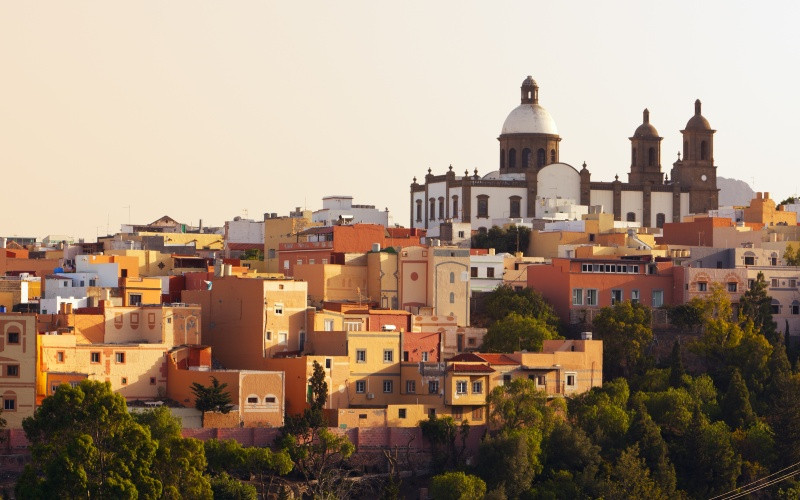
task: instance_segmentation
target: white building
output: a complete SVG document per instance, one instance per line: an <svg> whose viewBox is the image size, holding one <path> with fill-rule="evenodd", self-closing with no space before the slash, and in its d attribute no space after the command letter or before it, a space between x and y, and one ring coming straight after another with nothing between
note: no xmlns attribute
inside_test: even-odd
<svg viewBox="0 0 800 500"><path fill-rule="evenodd" d="M342 222L349 224L363 223L366 224L377 224L385 227L389 226L389 211L387 207L384 211L379 210L373 205L353 205L353 196L328 196L323 198L323 209L312 212L312 222L320 223L325 226L330 226Z"/></svg>
<svg viewBox="0 0 800 500"><path fill-rule="evenodd" d="M231 221L226 221L224 227L224 251L227 259L242 252L252 249L259 249L263 251L264 243L264 221L256 221L249 219L244 219L237 216Z"/></svg>
<svg viewBox="0 0 800 500"><path fill-rule="evenodd" d="M662 171L660 149L662 138L650 123L648 110L644 110L642 122L631 137L631 163L627 181L593 182L585 163L580 171L570 165L559 161L560 138L554 120L538 102L538 84L529 76L521 86L521 104L508 115L498 139L500 144L499 169L479 177L477 169L460 177L451 168L442 175L434 175L430 169L420 185L415 177L411 187L411 228L432 228L445 221L469 222L473 230L488 230L496 219L540 219L557 212L549 209L552 204L558 207L558 199L573 200L584 206L601 206L618 221L638 222L645 227L662 227L665 222L679 222L683 216L718 208L718 191L716 185L716 168L713 164L713 130L702 115L699 99L695 104L695 114L681 131L684 145L683 158L673 164L670 181Z"/></svg>
<svg viewBox="0 0 800 500"><path fill-rule="evenodd" d="M506 258L513 258L513 255L506 253L494 254L492 249L489 254L481 255L470 255L470 290L473 292L488 292L493 290L503 284L504 272L504 262Z"/></svg>

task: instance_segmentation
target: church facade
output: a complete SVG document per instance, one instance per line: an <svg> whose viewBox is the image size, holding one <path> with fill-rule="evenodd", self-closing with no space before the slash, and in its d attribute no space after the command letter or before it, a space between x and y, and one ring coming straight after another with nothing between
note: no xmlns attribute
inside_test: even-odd
<svg viewBox="0 0 800 500"><path fill-rule="evenodd" d="M695 101L695 113L681 132L683 139L683 153L673 165L669 177L665 176L661 164L661 138L649 119L649 112L645 108L642 121L631 138L631 164L627 181L595 182L585 164L580 170L560 161L559 136L554 120L539 102L537 83L529 75L521 85L521 104L508 114L499 137L499 169L480 177L476 171L459 176L451 168L443 175L434 175L429 168L422 184L415 177L410 190L410 226L416 228L436 228L443 222L470 223L472 230L486 230L498 219L533 219L542 217L547 199L570 199L581 205L602 206L602 212L613 213L615 220L637 222L646 227L660 227L666 222L679 222L683 216L694 213L700 214L718 208L718 193L713 155L713 136L715 132L701 113L701 101Z"/></svg>

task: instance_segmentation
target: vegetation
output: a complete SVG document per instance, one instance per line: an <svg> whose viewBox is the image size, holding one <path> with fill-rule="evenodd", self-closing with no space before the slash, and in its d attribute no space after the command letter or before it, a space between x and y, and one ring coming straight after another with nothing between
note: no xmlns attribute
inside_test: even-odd
<svg viewBox="0 0 800 500"><path fill-rule="evenodd" d="M432 497L438 500L482 500L486 492L486 483L478 477L460 472L448 472L432 478L430 486L430 493Z"/></svg>
<svg viewBox="0 0 800 500"><path fill-rule="evenodd" d="M800 246L795 250L792 244L787 244L784 255L784 259L787 265L792 266L800 266Z"/></svg>
<svg viewBox="0 0 800 500"><path fill-rule="evenodd" d="M216 377L212 377L212 384L209 386L205 386L197 382L193 383L191 389L195 397L195 408L202 412L207 412L211 411L226 414L230 412L233 407L231 399L230 393L226 391L227 383L220 384Z"/></svg>
<svg viewBox="0 0 800 500"><path fill-rule="evenodd" d="M563 338L558 335L559 321L551 305L546 302L540 293L528 288L517 291L508 286L501 286L489 293L485 303L488 327L481 350L489 352L512 352L522 350L541 351L543 340Z"/></svg>
<svg viewBox="0 0 800 500"><path fill-rule="evenodd" d="M530 229L524 226L511 225L507 228L503 228L494 226L484 233L477 233L472 238L472 248L481 248L485 249L494 248L497 253L504 253L527 252L530 236Z"/></svg>
<svg viewBox="0 0 800 500"><path fill-rule="evenodd" d="M607 381L618 376L628 377L637 370L641 370L649 361L646 355L646 351L653 339L653 333L651 327L651 313L648 307L640 304L624 301L609 307L604 307L595 318L593 323L594 331L598 338L603 341L604 377Z"/></svg>

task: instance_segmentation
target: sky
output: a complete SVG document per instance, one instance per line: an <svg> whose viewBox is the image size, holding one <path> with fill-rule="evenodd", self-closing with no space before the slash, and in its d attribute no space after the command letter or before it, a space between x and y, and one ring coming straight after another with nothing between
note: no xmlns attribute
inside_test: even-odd
<svg viewBox="0 0 800 500"><path fill-rule="evenodd" d="M630 137L641 122L645 106L662 140L662 169L668 173L681 147L680 131L692 115L697 97L716 135L714 152L718 175L740 179L780 200L798 192L796 159L800 34L795 25L800 3L792 2L694 1L655 2L411 1L396 2L150 1L138 2L17 0L0 3L0 235L43 236L60 233L92 241L129 223L148 223L166 214L184 223L220 226L237 216L261 219L265 211L285 215L296 207L320 209L323 195L352 195L355 203L389 207L394 224L409 225L409 186L414 176L421 180L429 168L441 175L451 164L458 174L476 169L482 175L498 168L498 135L507 114L519 104L519 86L528 74L538 80L540 103L552 114L561 135L560 160L579 168L585 160L594 181L627 180Z"/></svg>

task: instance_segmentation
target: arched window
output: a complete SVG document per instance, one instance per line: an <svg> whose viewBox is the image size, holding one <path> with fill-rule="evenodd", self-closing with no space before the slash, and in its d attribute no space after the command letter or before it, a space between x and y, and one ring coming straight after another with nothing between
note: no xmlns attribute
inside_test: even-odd
<svg viewBox="0 0 800 500"><path fill-rule="evenodd" d="M438 199L439 215L439 219L445 219L445 206L444 197L439 197Z"/></svg>
<svg viewBox="0 0 800 500"><path fill-rule="evenodd" d="M521 197L519 196L511 196L509 199L509 218L520 218L520 213Z"/></svg>
<svg viewBox="0 0 800 500"><path fill-rule="evenodd" d="M707 158L707 145L706 141L701 141L700 148L700 159L702 160L706 160Z"/></svg>
<svg viewBox="0 0 800 500"><path fill-rule="evenodd" d="M450 292L449 297L449 301L451 304L455 302L455 296L454 292Z"/></svg>
<svg viewBox="0 0 800 500"><path fill-rule="evenodd" d="M546 155L545 150L541 148L537 151L537 167L542 167L545 165Z"/></svg>
<svg viewBox="0 0 800 500"><path fill-rule="evenodd" d="M771 310L772 314L781 314L781 302L776 299L772 299L771 304Z"/></svg>
<svg viewBox="0 0 800 500"><path fill-rule="evenodd" d="M503 169L505 168L505 150L503 149L501 149L500 154L500 168Z"/></svg>
<svg viewBox="0 0 800 500"><path fill-rule="evenodd" d="M658 213L656 216L656 226L659 228L663 228L663 227L665 223L665 214L663 213Z"/></svg>
<svg viewBox="0 0 800 500"><path fill-rule="evenodd" d="M512 149L509 150L508 157L508 168L512 168L510 169L516 168L516 150L512 148Z"/></svg>
<svg viewBox="0 0 800 500"><path fill-rule="evenodd" d="M652 147L648 149L648 166L655 166L656 164L656 155L655 148Z"/></svg>
<svg viewBox="0 0 800 500"><path fill-rule="evenodd" d="M456 195L452 196L452 210L451 217L455 219L459 217L459 202L458 197L459 196Z"/></svg>
<svg viewBox="0 0 800 500"><path fill-rule="evenodd" d="M422 200L417 199L419 200L416 200L416 221L421 223L422 219Z"/></svg>
<svg viewBox="0 0 800 500"><path fill-rule="evenodd" d="M689 149L688 145L688 141L684 141L683 146L683 159L686 160L688 159L688 153Z"/></svg>
<svg viewBox="0 0 800 500"><path fill-rule="evenodd" d="M522 154L522 168L526 168L530 167L531 158L532 158L531 154L531 150L527 148L524 148Z"/></svg>
<svg viewBox="0 0 800 500"><path fill-rule="evenodd" d="M450 272L449 278L450 284L455 283L455 274L454 272Z"/></svg>
<svg viewBox="0 0 800 500"><path fill-rule="evenodd" d="M550 163L555 163L556 161L556 154L555 149L551 149L550 154Z"/></svg>
<svg viewBox="0 0 800 500"><path fill-rule="evenodd" d="M634 165L636 164L636 150L634 146L631 151L631 164Z"/></svg>
<svg viewBox="0 0 800 500"><path fill-rule="evenodd" d="M636 220L636 214L633 212L628 212L627 215L627 221L630 222L635 222Z"/></svg>
<svg viewBox="0 0 800 500"><path fill-rule="evenodd" d="M796 300L794 300L791 305L791 311L790 311L792 315L796 315L800 314L800 301Z"/></svg>
<svg viewBox="0 0 800 500"><path fill-rule="evenodd" d="M435 218L435 199L430 197L429 202L429 212L428 216L429 220L434 220Z"/></svg>

